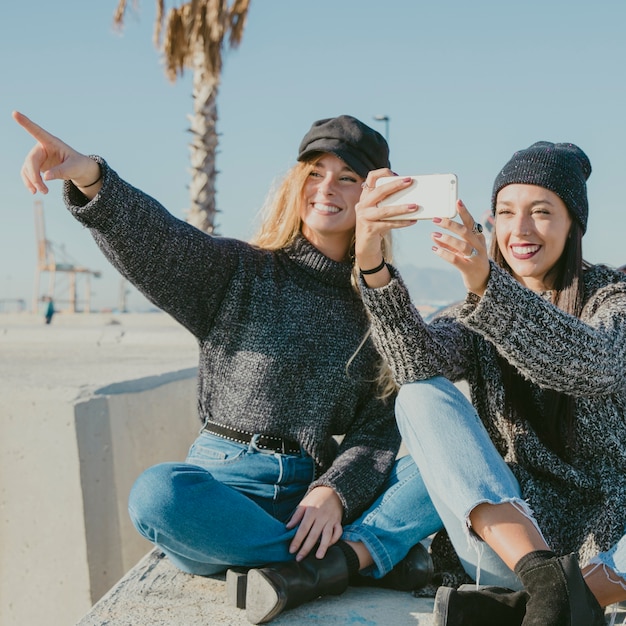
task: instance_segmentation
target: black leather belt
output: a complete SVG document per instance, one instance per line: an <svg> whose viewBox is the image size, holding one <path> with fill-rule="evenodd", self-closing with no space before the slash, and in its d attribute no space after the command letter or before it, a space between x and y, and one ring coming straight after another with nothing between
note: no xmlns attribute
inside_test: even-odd
<svg viewBox="0 0 626 626"><path fill-rule="evenodd" d="M255 443L258 448L265 450L270 450L277 453L292 455L299 455L301 451L300 446L297 442L291 440L273 436L260 434ZM202 431L245 445L250 444L255 434L227 427L210 421L206 421Z"/></svg>

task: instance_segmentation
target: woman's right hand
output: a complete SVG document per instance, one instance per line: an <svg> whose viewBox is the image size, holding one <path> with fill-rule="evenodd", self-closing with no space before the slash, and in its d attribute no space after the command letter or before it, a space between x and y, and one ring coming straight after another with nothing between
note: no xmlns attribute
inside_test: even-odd
<svg viewBox="0 0 626 626"><path fill-rule="evenodd" d="M37 142L25 158L21 171L21 176L25 186L33 194L39 192L44 194L48 193L48 188L44 181L57 180L71 180L89 200L96 196L101 187L99 164L91 158L76 151L56 137L46 131L21 113L13 111L13 119L28 132Z"/></svg>
<svg viewBox="0 0 626 626"><path fill-rule="evenodd" d="M363 184L363 191L356 206L355 251L356 260L361 269L372 269L378 267L383 259L382 244L383 238L391 229L407 227L415 223L415 220L387 220L386 218L411 212L418 209L417 204L381 205L382 201L391 194L411 186L413 180L409 177L398 177L388 169L380 169L369 172L366 180ZM380 271L374 274L367 274L364 277L369 287L379 287L388 283L391 277L387 268L383 267ZM376 182L380 177L396 176L394 180L376 187Z"/></svg>
<svg viewBox="0 0 626 626"><path fill-rule="evenodd" d="M286 529L298 528L289 547L289 551L296 554L296 560L300 561L315 549L315 556L320 559L324 557L328 548L340 539L343 531L342 524L343 506L339 497L333 489L327 486L319 486L312 489L302 500L286 525Z"/></svg>

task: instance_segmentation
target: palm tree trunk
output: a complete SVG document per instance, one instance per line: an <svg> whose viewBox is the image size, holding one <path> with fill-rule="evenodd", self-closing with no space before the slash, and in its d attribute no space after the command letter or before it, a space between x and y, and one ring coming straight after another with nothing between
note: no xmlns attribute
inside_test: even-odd
<svg viewBox="0 0 626 626"><path fill-rule="evenodd" d="M215 167L218 138L216 126L217 120L217 97L220 77L211 75L206 69L202 54L198 53L194 59L193 80L193 114L188 117L191 124L190 131L192 135L190 146L191 176L190 191L190 207L187 211L187 222L210 234L214 234L216 213L215 186L217 171Z"/></svg>

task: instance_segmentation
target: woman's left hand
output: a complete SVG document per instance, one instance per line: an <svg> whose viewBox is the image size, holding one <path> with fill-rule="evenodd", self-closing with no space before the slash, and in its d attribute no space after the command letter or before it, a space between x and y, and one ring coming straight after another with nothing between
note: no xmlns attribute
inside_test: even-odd
<svg viewBox="0 0 626 626"><path fill-rule="evenodd" d="M485 238L482 232L482 226L475 221L461 200L457 204L458 213L461 219L462 223L446 218L434 218L432 222L452 233L447 235L440 232L433 233L432 237L435 244L432 249L439 256L456 267L462 274L464 283L467 289L479 296L484 295L489 277L490 267Z"/></svg>
<svg viewBox="0 0 626 626"><path fill-rule="evenodd" d="M300 561L308 555L315 546L320 543L314 555L318 558L323 558L328 548L339 540L343 531L341 522L343 515L343 506L337 494L331 487L319 486L311 490L302 500L286 526L289 529L299 526L289 548L290 553L296 553L296 560Z"/></svg>

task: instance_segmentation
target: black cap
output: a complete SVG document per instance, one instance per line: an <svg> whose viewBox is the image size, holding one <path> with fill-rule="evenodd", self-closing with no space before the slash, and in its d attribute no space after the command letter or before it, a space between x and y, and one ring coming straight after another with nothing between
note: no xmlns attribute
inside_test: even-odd
<svg viewBox="0 0 626 626"><path fill-rule="evenodd" d="M297 161L305 161L315 154L325 152L334 154L340 158L358 175L365 178L369 171L381 168L390 168L388 143L382 135L352 116L343 115L336 117L315 121L301 142Z"/></svg>
<svg viewBox="0 0 626 626"><path fill-rule="evenodd" d="M586 181L591 173L591 164L586 154L577 146L571 143L555 143L540 141L523 150L517 151L500 172L495 180L492 195L492 211L495 211L496 198L499 191L508 184L532 184L548 189L559 196L575 219L581 224L584 233L586 231L588 215L588 202Z"/></svg>

